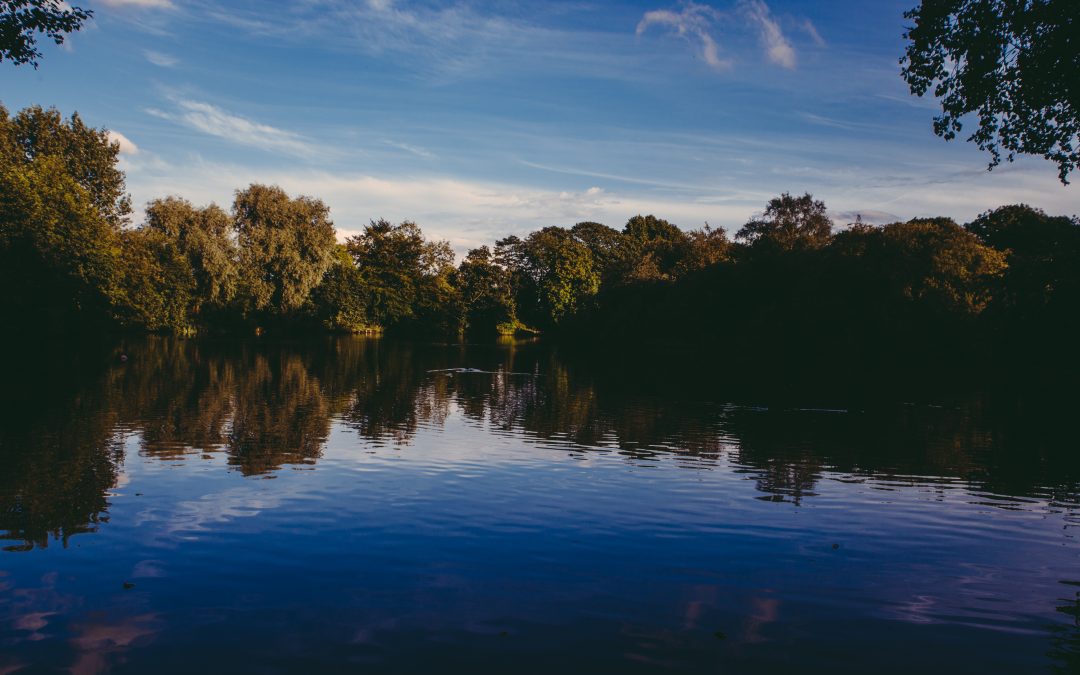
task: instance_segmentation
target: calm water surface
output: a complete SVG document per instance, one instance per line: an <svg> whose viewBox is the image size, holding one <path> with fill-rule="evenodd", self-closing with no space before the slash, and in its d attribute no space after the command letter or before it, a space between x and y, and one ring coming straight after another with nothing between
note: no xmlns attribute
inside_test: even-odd
<svg viewBox="0 0 1080 675"><path fill-rule="evenodd" d="M153 340L103 355L99 367L55 373L40 382L8 381L0 423L0 673L443 672L995 673L1077 672L1080 665L1080 481L1074 435L1049 429L1046 420L969 401L828 410L711 400L707 390L637 386L631 375L612 380L537 344L490 346L420 345L379 340L337 339L314 343L242 345Z"/></svg>

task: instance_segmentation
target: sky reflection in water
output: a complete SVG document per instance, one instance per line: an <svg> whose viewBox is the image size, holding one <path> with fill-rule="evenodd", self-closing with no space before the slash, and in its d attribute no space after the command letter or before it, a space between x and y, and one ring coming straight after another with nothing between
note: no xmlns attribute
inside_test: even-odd
<svg viewBox="0 0 1080 675"><path fill-rule="evenodd" d="M895 405L869 411L779 410L648 391L606 378L537 344L491 346L421 345L358 338L289 345L239 345L157 340L126 346L127 364L107 354L101 369L7 392L0 442L0 672L324 672L353 671L649 672L661 669L720 672L1068 672L1080 664L1080 560L1077 461L1068 457L1069 437L970 400L957 406Z"/></svg>

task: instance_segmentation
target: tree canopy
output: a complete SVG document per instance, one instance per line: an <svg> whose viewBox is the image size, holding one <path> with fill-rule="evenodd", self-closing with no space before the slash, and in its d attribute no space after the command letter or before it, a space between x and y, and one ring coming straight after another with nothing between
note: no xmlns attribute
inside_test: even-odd
<svg viewBox="0 0 1080 675"><path fill-rule="evenodd" d="M120 228L130 210L122 172L116 168L118 147L109 141L105 131L87 127L76 114L65 121L57 111L31 107L12 116L0 105L0 289L0 313L18 330L30 329L50 333L85 325L109 322L117 305L122 302Z"/></svg>
<svg viewBox="0 0 1080 675"><path fill-rule="evenodd" d="M335 229L329 218L329 209L322 201L308 197L291 198L277 186L252 185L236 193L233 214L239 252L239 263L246 301L256 310L280 317L299 310L334 262L335 248Z"/></svg>
<svg viewBox="0 0 1080 675"><path fill-rule="evenodd" d="M1001 163L1003 151L1009 162L1019 153L1040 155L1058 165L1060 180L1065 184L1080 160L1080 24L1080 4L1074 0L925 0L904 15L913 22L903 36L909 41L902 62L902 74L912 93L923 97L929 90L940 100L942 114L934 119L934 132L949 141L963 130L965 116L975 116L978 126L967 138L991 154L990 169Z"/></svg>
<svg viewBox="0 0 1080 675"><path fill-rule="evenodd" d="M88 127L76 112L66 121L58 110L33 106L23 109L13 116L0 104L0 165L29 166L39 158L48 156L57 158L64 166L65 172L85 190L101 216L117 227L124 224L131 211L130 197L126 193L125 176L118 166L119 144L109 139L107 130Z"/></svg>
<svg viewBox="0 0 1080 675"><path fill-rule="evenodd" d="M69 5L62 0L0 0L0 61L9 60L15 65L31 64L35 69L42 54L37 45L38 35L42 35L59 45L63 44L66 34L77 31L92 17L93 11Z"/></svg>
<svg viewBox="0 0 1080 675"><path fill-rule="evenodd" d="M1080 220L1019 204L988 211L963 227L949 218L924 218L878 226L856 223L835 234L825 204L809 194L776 196L730 240L720 228L684 229L653 215L631 217L621 231L595 222L546 227L472 249L458 265L449 242L427 239L417 223L375 220L340 245L327 205L314 197L293 197L279 187L254 184L237 192L231 211L171 197L150 201L140 224L128 224L130 208L116 146L104 132L50 110L31 107L12 116L0 107L0 313L9 334L102 334L116 328L183 333L265 330L284 334L320 330L440 335L533 333L539 330L581 342L623 336L638 344L688 345L693 352L738 354L740 362L793 372L835 363L946 366L965 356L1037 361L1050 368L1069 358L1080 364L1072 344L1080 326Z"/></svg>
<svg viewBox="0 0 1080 675"><path fill-rule="evenodd" d="M832 230L832 223L824 203L813 199L809 193L797 198L786 193L769 201L762 217L749 220L736 235L736 239L756 248L787 252L795 250L819 248L829 243Z"/></svg>

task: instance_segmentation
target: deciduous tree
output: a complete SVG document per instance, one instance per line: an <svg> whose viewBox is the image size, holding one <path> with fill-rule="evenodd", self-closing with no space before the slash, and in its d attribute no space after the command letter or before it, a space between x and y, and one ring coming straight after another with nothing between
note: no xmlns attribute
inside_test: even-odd
<svg viewBox="0 0 1080 675"><path fill-rule="evenodd" d="M749 245L755 249L770 252L801 250L821 248L829 243L832 231L832 224L823 201L815 201L809 193L799 197L794 197L788 193L784 193L779 197L770 200L762 216L749 221L736 233L736 239Z"/></svg>
<svg viewBox="0 0 1080 675"><path fill-rule="evenodd" d="M66 34L80 30L85 22L92 17L93 11L69 5L61 0L0 0L0 62L6 59L16 65L29 64L37 69L39 59L42 55L37 45L38 36L43 35L58 45L64 44Z"/></svg>
<svg viewBox="0 0 1080 675"><path fill-rule="evenodd" d="M949 141L962 132L965 117L973 116L978 125L967 139L991 154L990 169L1001 163L1003 153L1010 162L1018 154L1038 154L1057 164L1063 184L1080 161L1080 22L1080 4L1075 0L925 0L904 15L913 22L903 36L909 41L902 62L902 74L912 93L921 96L931 91L940 101L942 114L934 119L934 132Z"/></svg>
<svg viewBox="0 0 1080 675"><path fill-rule="evenodd" d="M320 200L303 196L292 199L278 186L253 185L236 193L233 210L233 216L239 251L239 269L246 298L252 309L280 317L295 312L305 305L313 289L319 284L334 261L335 231L329 216L329 208Z"/></svg>

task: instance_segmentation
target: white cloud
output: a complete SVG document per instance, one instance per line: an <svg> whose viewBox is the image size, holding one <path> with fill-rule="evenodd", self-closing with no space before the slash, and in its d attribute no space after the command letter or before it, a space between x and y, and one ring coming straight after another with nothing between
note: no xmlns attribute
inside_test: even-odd
<svg viewBox="0 0 1080 675"><path fill-rule="evenodd" d="M122 155L133 155L138 154L139 149L135 143L119 132L112 130L108 130L107 135L110 142L119 144L119 153Z"/></svg>
<svg viewBox="0 0 1080 675"><path fill-rule="evenodd" d="M149 114L181 124L195 130L235 143L302 157L314 156L316 148L299 134L250 120L244 117L230 113L212 104L180 98L171 98L179 110L172 113L155 109L146 109Z"/></svg>
<svg viewBox="0 0 1080 675"><path fill-rule="evenodd" d="M748 27L755 30L766 57L770 62L788 69L794 69L797 62L796 52L767 5L763 0L738 0L734 10L728 13L718 11L712 7L687 0L680 4L678 10L654 10L645 13L635 29L639 37L653 26L666 27L685 40L700 43L700 57L715 70L729 69L733 63L732 59L720 57L718 44L713 35L714 26L722 23L734 27L736 33L744 32ZM807 19L801 26L820 47L824 42L812 24Z"/></svg>
<svg viewBox="0 0 1080 675"><path fill-rule="evenodd" d="M826 42L812 22L808 19L805 19L798 27L805 32L818 47L822 47L826 46Z"/></svg>
<svg viewBox="0 0 1080 675"><path fill-rule="evenodd" d="M150 50L145 50L144 54L147 60L152 64L161 67L172 67L178 64L179 60L177 58L167 54Z"/></svg>
<svg viewBox="0 0 1080 675"><path fill-rule="evenodd" d="M763 0L742 0L742 8L751 22L758 28L760 41L768 59L779 66L789 69L794 69L796 65L796 54L794 49L783 33L779 25L772 16L769 8Z"/></svg>
<svg viewBox="0 0 1080 675"><path fill-rule="evenodd" d="M205 0L188 0L199 3L198 19L224 23L252 35L294 45L323 45L335 51L356 52L379 58L393 57L394 67L409 70L442 83L464 79L487 78L498 72L510 72L524 64L550 72L592 73L615 78L642 77L639 71L627 71L626 59L634 56L633 44L622 34L598 29L588 30L554 27L549 20L537 21L524 9L509 11L500 3L452 2L394 2L390 0L307 0L290 3L287 11L267 12L257 3L212 3ZM325 35L334 35L334 41L326 42Z"/></svg>
<svg viewBox="0 0 1080 675"><path fill-rule="evenodd" d="M859 221L866 225L881 225L893 223L904 220L901 217L889 212L873 209L857 209L859 208L838 212L829 212L829 216L833 222L834 227L845 229L849 225Z"/></svg>
<svg viewBox="0 0 1080 675"><path fill-rule="evenodd" d="M123 7L144 8L172 9L174 6L171 0L100 0L103 5L110 7L125 8Z"/></svg>
<svg viewBox="0 0 1080 675"><path fill-rule="evenodd" d="M353 172L335 172L297 167L260 168L190 159L176 165L142 159L146 152L126 165L128 182L136 204L175 193L198 203L231 204L234 190L254 183L277 184L293 195L309 195L322 199L329 206L340 239L358 233L369 220L386 217L390 221L415 220L429 238L449 240L459 254L511 234L521 235L547 225L571 225L588 219L620 228L632 215L653 213L690 230L708 223L721 226L731 234L764 206L768 199L786 190L797 195L807 190L826 202L838 227L847 224L859 213L869 225L940 214L965 223L989 208L1011 203L1036 203L1052 214L1075 212L1075 201L1068 189L1056 186L1053 172L1023 170L1015 165L975 175L934 174L922 182L879 175L870 167L852 168L863 180L862 184L847 175L834 176L821 169L796 176L775 177L766 189L732 187L675 194L651 194L628 187L617 189L582 181L577 189L556 190L527 185L429 174L383 176Z"/></svg>
<svg viewBox="0 0 1080 675"><path fill-rule="evenodd" d="M720 58L718 45L710 33L711 24L718 18L718 13L710 7L692 2L687 2L682 6L681 11L657 10L646 12L636 28L636 34L640 37L652 26L662 26L670 28L679 36L685 39L700 42L700 57L711 67L718 70L723 70L731 67L732 61Z"/></svg>
<svg viewBox="0 0 1080 675"><path fill-rule="evenodd" d="M552 224L570 225L587 219L621 228L628 218L639 213L654 213L688 228L699 227L705 223L741 223L763 202L759 199L743 202L722 203L718 200L645 196L624 192L610 192L592 182L572 190L556 190L518 184L474 180L442 175L382 176L352 172L335 172L291 167L258 168L193 160L174 166L152 163L127 165L128 183L137 206L154 198L177 194L200 204L213 202L227 206L232 202L234 190L255 183L278 185L293 195L311 195L329 204L340 240L357 233L372 219L385 218L394 222L414 219L429 238L449 240L459 254L511 234L522 234Z"/></svg>
<svg viewBox="0 0 1080 675"><path fill-rule="evenodd" d="M383 141L383 143L388 146L393 147L413 155L427 159L431 159L435 157L435 154L422 147L404 143L388 140Z"/></svg>

